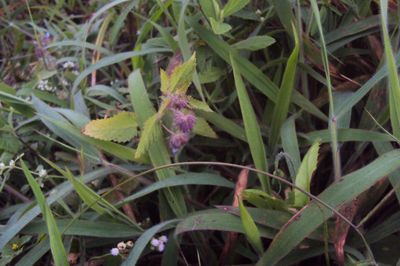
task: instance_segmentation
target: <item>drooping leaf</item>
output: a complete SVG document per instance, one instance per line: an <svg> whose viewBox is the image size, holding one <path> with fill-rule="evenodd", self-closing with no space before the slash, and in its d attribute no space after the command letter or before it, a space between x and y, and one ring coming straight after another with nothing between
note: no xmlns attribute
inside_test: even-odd
<svg viewBox="0 0 400 266"><path fill-rule="evenodd" d="M98 139L107 141L124 142L128 141L137 135L137 129L138 125L136 121L136 115L131 112L120 112L114 116L109 118L94 120L88 123L83 129L82 133L88 136Z"/></svg>
<svg viewBox="0 0 400 266"><path fill-rule="evenodd" d="M262 35L264 36L253 36L246 39L238 42L231 46L239 50L244 50L255 51L263 49L275 43L275 39L267 35Z"/></svg>
<svg viewBox="0 0 400 266"><path fill-rule="evenodd" d="M297 186L303 189L308 192L310 192L310 187L311 179L313 174L316 169L318 161L318 157L320 142L316 141L310 148L304 157L296 176L295 183ZM294 205L297 207L302 207L309 202L309 198L305 194L300 191L295 189L294 192L295 198Z"/></svg>

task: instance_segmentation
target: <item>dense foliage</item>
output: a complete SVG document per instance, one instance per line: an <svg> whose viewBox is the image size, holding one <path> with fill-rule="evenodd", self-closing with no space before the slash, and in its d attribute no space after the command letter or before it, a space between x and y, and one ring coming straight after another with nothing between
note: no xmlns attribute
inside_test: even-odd
<svg viewBox="0 0 400 266"><path fill-rule="evenodd" d="M0 129L0 265L334 265L399 265L400 193L400 85L398 76L400 8L396 0L252 0L166 0L146 1L134 0L94 1L76 0L44 1L3 0L0 5Z"/></svg>

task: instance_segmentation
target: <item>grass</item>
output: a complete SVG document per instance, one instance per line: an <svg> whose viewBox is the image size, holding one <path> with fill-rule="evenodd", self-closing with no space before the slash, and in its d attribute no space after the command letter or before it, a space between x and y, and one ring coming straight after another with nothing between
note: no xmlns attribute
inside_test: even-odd
<svg viewBox="0 0 400 266"><path fill-rule="evenodd" d="M399 35L398 0L315 1L249 1L245 0L153 1L81 1L0 1L0 265L193 265L395 265L400 263L399 248L400 153L399 148Z"/></svg>

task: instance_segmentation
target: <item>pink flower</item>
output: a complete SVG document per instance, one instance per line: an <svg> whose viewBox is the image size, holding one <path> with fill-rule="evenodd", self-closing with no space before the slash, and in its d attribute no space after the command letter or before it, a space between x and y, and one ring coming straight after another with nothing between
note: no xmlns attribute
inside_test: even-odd
<svg viewBox="0 0 400 266"><path fill-rule="evenodd" d="M172 152L174 154L184 145L188 142L189 138L188 133L178 132L171 135L169 141L169 145Z"/></svg>
<svg viewBox="0 0 400 266"><path fill-rule="evenodd" d="M187 107L188 103L187 99L185 95L176 94L172 94L168 96L170 99L169 108L173 110L180 110L186 107Z"/></svg>
<svg viewBox="0 0 400 266"><path fill-rule="evenodd" d="M185 133L189 133L193 128L196 121L196 119L195 115L191 112L184 114L183 112L179 111L175 111L174 114L174 122L177 128L181 130L181 131Z"/></svg>

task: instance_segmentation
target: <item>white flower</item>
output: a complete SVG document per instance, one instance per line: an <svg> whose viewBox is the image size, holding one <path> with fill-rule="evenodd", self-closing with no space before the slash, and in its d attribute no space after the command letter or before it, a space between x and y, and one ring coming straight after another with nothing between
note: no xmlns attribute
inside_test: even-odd
<svg viewBox="0 0 400 266"><path fill-rule="evenodd" d="M165 243L169 240L168 239L165 235L163 235L157 239L160 239L158 240L164 243Z"/></svg>
<svg viewBox="0 0 400 266"><path fill-rule="evenodd" d="M257 9L255 13L258 15L261 15L262 13L263 12L259 9Z"/></svg>
<svg viewBox="0 0 400 266"><path fill-rule="evenodd" d="M62 85L67 86L69 85L69 82L65 79L63 78L60 80Z"/></svg>
<svg viewBox="0 0 400 266"><path fill-rule="evenodd" d="M158 239L154 238L153 238L150 243L152 243L150 244L154 247L158 247L160 243L160 241Z"/></svg>
<svg viewBox="0 0 400 266"><path fill-rule="evenodd" d="M119 249L117 248L112 248L110 251L111 255L114 256L118 256L119 254Z"/></svg>
<svg viewBox="0 0 400 266"><path fill-rule="evenodd" d="M65 62L62 66L64 70L65 69L66 70L75 68L75 64L71 61L69 61Z"/></svg>
<svg viewBox="0 0 400 266"><path fill-rule="evenodd" d="M39 177L45 177L47 175L47 171L45 169L41 169L38 173Z"/></svg>
<svg viewBox="0 0 400 266"><path fill-rule="evenodd" d="M79 75L79 72L77 70L73 70L72 73L75 75Z"/></svg>
<svg viewBox="0 0 400 266"><path fill-rule="evenodd" d="M132 248L134 244L133 245L133 241L130 240L126 242L126 246L129 248Z"/></svg>
<svg viewBox="0 0 400 266"><path fill-rule="evenodd" d="M4 163L2 162L0 162L0 171L4 170L6 167Z"/></svg>
<svg viewBox="0 0 400 266"><path fill-rule="evenodd" d="M163 252L165 248L165 244L162 242L161 241L157 248L159 252Z"/></svg>
<svg viewBox="0 0 400 266"><path fill-rule="evenodd" d="M12 168L15 166L15 161L14 160L10 160L9 163L9 167Z"/></svg>
<svg viewBox="0 0 400 266"><path fill-rule="evenodd" d="M127 245L123 242L119 242L117 245L118 250L122 251L125 250Z"/></svg>

